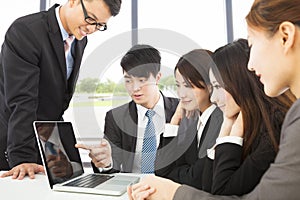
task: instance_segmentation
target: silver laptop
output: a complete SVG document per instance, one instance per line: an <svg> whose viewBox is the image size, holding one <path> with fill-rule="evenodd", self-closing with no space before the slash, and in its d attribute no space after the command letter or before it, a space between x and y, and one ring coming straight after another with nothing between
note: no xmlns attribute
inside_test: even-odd
<svg viewBox="0 0 300 200"><path fill-rule="evenodd" d="M122 174L104 174L94 173L90 174L84 173L83 167L78 149L75 148L76 140L73 128L71 122L51 121L35 121L33 124L38 145L47 177L51 188L56 191L62 191L84 193L88 193L118 196L126 192L127 186L139 181L139 177L137 176Z"/></svg>

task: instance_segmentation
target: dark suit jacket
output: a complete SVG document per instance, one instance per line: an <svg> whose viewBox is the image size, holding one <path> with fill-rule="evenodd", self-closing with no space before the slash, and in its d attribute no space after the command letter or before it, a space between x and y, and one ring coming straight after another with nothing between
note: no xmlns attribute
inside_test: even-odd
<svg viewBox="0 0 300 200"><path fill-rule="evenodd" d="M211 148L215 143L220 131L221 126L223 121L223 114L221 110L217 107L212 113L207 122L204 128L200 141L199 148L198 147L197 130L197 126L198 118L194 119L190 119L184 118L181 122L178 130L177 143L175 139L162 149L164 150L157 157L158 162L164 161L166 167L162 166L156 171L156 175L168 178L177 182L185 184L190 185L197 188L202 188L202 182L203 170L205 165L206 159L207 149ZM212 177L212 170L210 174L206 174L206 176ZM174 160L170 160L171 157Z"/></svg>
<svg viewBox="0 0 300 200"><path fill-rule="evenodd" d="M276 153L267 132L262 130L261 132L255 140L251 148L250 154L243 160L243 147L239 145L230 143L226 143L218 145L215 150L215 158L213 164L213 182L211 190L212 194L233 195L242 195L251 192L258 183L263 175L269 167L274 161L276 156ZM278 137L280 133L279 131L276 133Z"/></svg>
<svg viewBox="0 0 300 200"><path fill-rule="evenodd" d="M278 155L277 155L275 161L265 173L259 183L253 191L241 197L235 196L218 196L207 193L185 185L178 188L174 196L173 200L179 200L183 199L188 200L231 200L235 199L248 200L283 200L281 199L295 200L299 199L300 193L299 184L300 186L300 144L299 146L300 140L300 100L297 100L287 114L281 129L281 136Z"/></svg>
<svg viewBox="0 0 300 200"><path fill-rule="evenodd" d="M132 172L135 150L136 150L137 132L137 122L138 118L136 105L132 100L131 102L123 105L119 107L113 109L107 112L105 119L105 126L104 131L105 137L110 143L112 148L113 168L110 172L115 172L119 171L124 172ZM163 96L165 111L166 123L169 123L177 107L179 100L175 98L166 97L162 95ZM96 171L94 167L95 172Z"/></svg>
<svg viewBox="0 0 300 200"><path fill-rule="evenodd" d="M11 25L6 34L2 48L0 58L0 144L0 169L6 169L25 162L38 162L39 158L32 125L33 120L61 120L64 112L68 107L69 103L74 91L75 85L77 80L83 52L87 42L86 38L80 41L75 40L75 47L73 52L74 62L73 71L68 81L66 78L66 66L64 54L64 46L61 34L55 14L55 4L50 10L26 16L18 19Z"/></svg>

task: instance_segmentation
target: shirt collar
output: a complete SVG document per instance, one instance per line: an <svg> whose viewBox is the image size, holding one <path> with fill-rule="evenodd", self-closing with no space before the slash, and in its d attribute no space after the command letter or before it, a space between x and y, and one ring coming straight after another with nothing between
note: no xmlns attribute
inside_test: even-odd
<svg viewBox="0 0 300 200"><path fill-rule="evenodd" d="M156 105L154 106L153 110L155 111L155 115L157 115L161 117L162 116L164 116L164 103L163 98L160 92L159 97L159 99ZM137 103L137 107L138 115L141 116L147 117L145 115L148 109L138 104Z"/></svg>
<svg viewBox="0 0 300 200"><path fill-rule="evenodd" d="M198 124L197 127L201 126L200 125L200 123L205 126L209 118L214 110L215 110L216 106L217 105L213 104L207 108L201 115L199 118Z"/></svg>
<svg viewBox="0 0 300 200"><path fill-rule="evenodd" d="M57 19L59 26L62 37L62 40L65 41L69 36L69 35L65 29L64 28L61 21L59 14L59 9L62 7L60 6L59 6L55 8L56 19Z"/></svg>
<svg viewBox="0 0 300 200"><path fill-rule="evenodd" d="M55 125L52 131L52 133L48 140L50 142L57 145L59 144L59 132L58 127L59 126Z"/></svg>

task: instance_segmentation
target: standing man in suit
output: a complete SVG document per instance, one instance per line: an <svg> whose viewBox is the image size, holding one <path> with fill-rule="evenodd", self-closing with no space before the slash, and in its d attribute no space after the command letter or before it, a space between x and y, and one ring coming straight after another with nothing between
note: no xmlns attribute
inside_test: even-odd
<svg viewBox="0 0 300 200"><path fill-rule="evenodd" d="M131 97L132 101L121 106L108 111L105 118L105 125L104 132L106 140L104 138L98 147L91 147L80 144L76 146L90 150L90 156L94 165L98 168L105 168L111 172L126 172L143 173L142 168L142 154L144 134L148 120L145 114L148 110L154 111L153 120L156 138L156 149L162 137L165 123L169 123L176 109L178 103L178 99L165 97L158 88L158 84L161 77L160 68L160 63L161 59L159 51L151 46L147 45L135 45L125 54L121 61L125 82L125 87L128 93ZM147 173L152 173L155 171L150 171Z"/></svg>
<svg viewBox="0 0 300 200"><path fill-rule="evenodd" d="M47 11L45 11L19 18L11 25L6 34L2 48L0 58L0 99L1 103L0 108L0 170L11 170L1 176L12 176L21 180L27 174L34 179L34 174L43 171L38 153L33 130L32 122L36 120L62 120L62 116L68 106L73 94L78 75L83 53L87 42L86 36L99 30L103 31L107 29L107 23L110 17L118 14L121 4L121 0L68 0L63 6L55 5Z"/></svg>

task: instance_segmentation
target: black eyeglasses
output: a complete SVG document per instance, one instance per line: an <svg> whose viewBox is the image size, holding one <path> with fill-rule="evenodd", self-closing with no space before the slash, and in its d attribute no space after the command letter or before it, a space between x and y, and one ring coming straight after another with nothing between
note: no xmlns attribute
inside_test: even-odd
<svg viewBox="0 0 300 200"><path fill-rule="evenodd" d="M99 23L93 18L89 16L88 15L85 7L82 0L80 0L82 7L84 15L85 21L90 25L95 25L95 29L100 30L98 31L103 31L107 30L107 25L104 23L105 24Z"/></svg>

